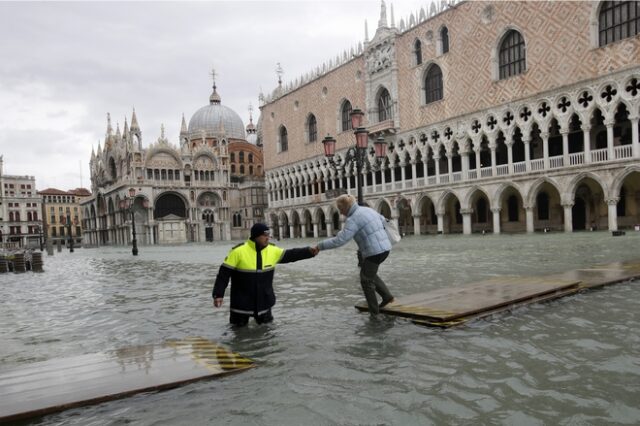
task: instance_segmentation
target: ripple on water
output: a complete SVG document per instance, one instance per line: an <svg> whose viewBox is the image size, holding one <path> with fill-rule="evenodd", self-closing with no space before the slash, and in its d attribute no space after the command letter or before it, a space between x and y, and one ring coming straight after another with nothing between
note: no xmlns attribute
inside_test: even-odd
<svg viewBox="0 0 640 426"><path fill-rule="evenodd" d="M91 425L134 424L138 425L248 424L265 425L336 424L397 425L460 424L637 424L640 395L640 320L636 314L640 290L636 283L627 283L505 313L452 330L420 328L401 318L372 321L352 307L362 299L353 247L324 252L313 260L278 266L275 283L278 298L274 324L236 329L228 327L228 305L216 311L211 306L211 288L219 263L233 243L224 244L175 247L142 247L140 256L133 258L127 248L82 249L45 258L45 274L0 275L0 333L7 337L0 346L2 370L44 359L96 352L190 336L201 336L218 341L258 362L256 369L215 381L204 381L162 393L147 394L45 417L40 424ZM439 237L405 238L379 270L395 295L406 295L501 275L536 275L589 266L596 263L633 258L640 236L633 232L622 239L612 239L605 232L523 236ZM281 242L286 247L314 244L315 240Z"/></svg>

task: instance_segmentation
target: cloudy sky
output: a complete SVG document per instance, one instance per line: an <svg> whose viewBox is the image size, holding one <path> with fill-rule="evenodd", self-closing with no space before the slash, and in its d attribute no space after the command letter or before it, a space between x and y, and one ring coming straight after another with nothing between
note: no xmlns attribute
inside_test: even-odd
<svg viewBox="0 0 640 426"><path fill-rule="evenodd" d="M277 85L276 64L280 63L284 71L283 82L292 81L364 40L364 21L368 22L369 38L373 37L380 14L380 0L338 1L296 1L129 2L0 2L0 153L4 160L4 174L35 176L38 190L52 187L65 190L81 186L90 187L89 162L91 151L104 139L107 113L111 114L113 126L123 127L125 116L129 122L135 106L145 147L158 139L162 123L170 142L177 145L182 113L188 122L194 111L208 103L212 83L210 71L215 68L217 88L223 104L235 110L247 125L249 121L249 104L253 105L254 124L259 117L258 94L271 92ZM411 13L429 5L429 0L387 2L387 14L390 21L392 2L396 26Z"/></svg>

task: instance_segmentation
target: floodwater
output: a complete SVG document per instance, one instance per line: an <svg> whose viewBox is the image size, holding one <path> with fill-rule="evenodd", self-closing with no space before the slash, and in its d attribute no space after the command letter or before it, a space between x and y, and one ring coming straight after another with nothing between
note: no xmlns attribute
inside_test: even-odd
<svg viewBox="0 0 640 426"><path fill-rule="evenodd" d="M257 362L257 368L235 375L196 383L165 392L149 393L42 417L30 423L44 425L424 425L482 424L503 425L595 425L640 423L640 316L638 312L640 284L628 282L542 304L534 305L448 330L423 328L403 320L383 316L376 321L352 308L362 298L356 265L355 245L324 252L314 259L278 266L275 283L278 301L274 309L275 323L236 330L228 328L228 302L221 310L212 308L211 289L219 264L235 242L170 247L142 246L138 257L131 256L130 248L79 249L44 257L44 274L0 274L0 370L11 370L32 362L195 336L212 339ZM611 261L639 259L640 231L616 238L605 232L563 234L443 236L408 237L398 244L379 272L396 295L406 295L502 275L544 275ZM283 248L314 244L315 239L280 241Z"/></svg>

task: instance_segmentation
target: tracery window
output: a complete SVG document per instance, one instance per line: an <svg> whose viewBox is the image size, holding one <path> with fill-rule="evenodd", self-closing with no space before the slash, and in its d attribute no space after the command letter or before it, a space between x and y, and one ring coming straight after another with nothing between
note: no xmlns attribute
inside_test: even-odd
<svg viewBox="0 0 640 426"><path fill-rule="evenodd" d="M599 14L599 45L602 46L630 37L634 36L640 33L640 2L634 1L605 1L602 4Z"/></svg>
<svg viewBox="0 0 640 426"><path fill-rule="evenodd" d="M288 149L288 133L286 127L282 126L280 129L280 152L287 151Z"/></svg>
<svg viewBox="0 0 640 426"><path fill-rule="evenodd" d="M421 44L420 40L416 40L414 44L415 64L418 65L422 64L422 55Z"/></svg>
<svg viewBox="0 0 640 426"><path fill-rule="evenodd" d="M342 104L341 114L342 128L341 126L342 131L352 130L350 115L352 111L352 107L351 103L347 100Z"/></svg>
<svg viewBox="0 0 640 426"><path fill-rule="evenodd" d="M317 140L317 122L316 117L312 114L311 114L308 119L307 127L308 133L308 140L310 143L318 141Z"/></svg>
<svg viewBox="0 0 640 426"><path fill-rule="evenodd" d="M434 64L429 69L425 78L425 103L428 104L434 102L443 98L443 91L442 72L439 66Z"/></svg>
<svg viewBox="0 0 640 426"><path fill-rule="evenodd" d="M522 36L517 30L510 30L503 39L499 51L499 78L503 79L523 73L526 69L526 63L525 44Z"/></svg>
<svg viewBox="0 0 640 426"><path fill-rule="evenodd" d="M377 102L378 108L378 121L381 122L392 119L392 111L391 98L389 93L387 89L383 89L380 94Z"/></svg>

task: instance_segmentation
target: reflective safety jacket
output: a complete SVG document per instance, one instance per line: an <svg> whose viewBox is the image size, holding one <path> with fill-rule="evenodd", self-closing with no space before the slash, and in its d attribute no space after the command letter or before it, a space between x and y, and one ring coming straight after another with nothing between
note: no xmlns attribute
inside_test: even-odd
<svg viewBox="0 0 640 426"><path fill-rule="evenodd" d="M229 253L220 267L212 293L213 298L222 298L231 278L231 293L230 310L237 313L251 315L261 315L265 313L274 305L276 300L273 288L273 280L276 264L293 262L313 257L310 247L288 249L284 249L271 244L260 250L257 249L254 241L249 240L234 247Z"/></svg>

